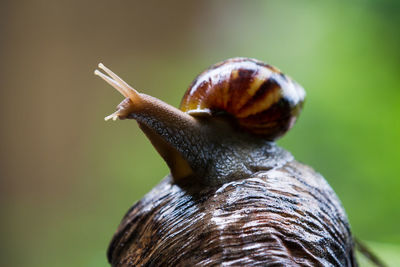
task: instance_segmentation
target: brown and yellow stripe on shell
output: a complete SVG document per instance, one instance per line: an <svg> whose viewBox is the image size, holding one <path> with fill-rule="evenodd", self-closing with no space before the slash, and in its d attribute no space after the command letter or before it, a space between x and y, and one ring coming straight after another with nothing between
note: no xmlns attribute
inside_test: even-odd
<svg viewBox="0 0 400 267"><path fill-rule="evenodd" d="M235 117L238 121L239 125L253 133L264 136L269 139L273 140L285 133L293 124L300 111L305 96L304 89L288 77L283 74L277 69L269 65L254 59L244 58L233 58L214 65L199 75L192 83L183 98L180 107L182 111L193 113L205 111L213 113L220 112L225 112Z"/></svg>

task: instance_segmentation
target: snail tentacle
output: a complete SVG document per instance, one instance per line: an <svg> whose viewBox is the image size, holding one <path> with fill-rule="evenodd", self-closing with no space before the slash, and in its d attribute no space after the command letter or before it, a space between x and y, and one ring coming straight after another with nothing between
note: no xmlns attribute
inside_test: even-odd
<svg viewBox="0 0 400 267"><path fill-rule="evenodd" d="M96 69L94 72L94 74L100 77L113 87L119 92L126 98L122 103L117 106L117 111L108 116L107 115L104 119L107 121L111 119L114 121L118 119L125 119L131 112L133 108L133 105L138 105L142 100L141 94L140 94L133 88L124 81L117 75L101 63L99 62L98 67L110 76L108 76Z"/></svg>
<svg viewBox="0 0 400 267"><path fill-rule="evenodd" d="M108 79L105 79L108 83L111 79L113 82L109 84L111 85L117 89L120 93L126 97L132 98L130 99L135 102L135 98L137 98L139 93L133 88L129 85L117 75L101 63L97 66L109 75ZM104 79L104 78L108 76L105 75L99 76ZM98 73L95 72L96 75L98 75L99 71L96 72Z"/></svg>

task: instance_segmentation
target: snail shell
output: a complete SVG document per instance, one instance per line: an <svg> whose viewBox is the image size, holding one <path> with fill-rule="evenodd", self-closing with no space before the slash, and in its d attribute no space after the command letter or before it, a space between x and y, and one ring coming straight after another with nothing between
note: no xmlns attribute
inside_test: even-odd
<svg viewBox="0 0 400 267"><path fill-rule="evenodd" d="M244 180L229 182L221 186L196 188L194 185L178 186L169 175L129 210L119 226L109 246L108 258L112 266L344 266L357 266L354 256L352 237L345 213L337 197L324 178L305 165L292 161L281 168L261 173Z"/></svg>
<svg viewBox="0 0 400 267"><path fill-rule="evenodd" d="M303 88L289 77L285 75L278 69L255 59L243 58L232 58L216 64L212 66L202 73L194 80L184 96L180 105L180 109L194 116L206 114L218 114L225 113L229 114L236 119L239 125L250 132L264 137L268 139L273 140L281 136L293 126L301 110L305 96L305 92Z"/></svg>

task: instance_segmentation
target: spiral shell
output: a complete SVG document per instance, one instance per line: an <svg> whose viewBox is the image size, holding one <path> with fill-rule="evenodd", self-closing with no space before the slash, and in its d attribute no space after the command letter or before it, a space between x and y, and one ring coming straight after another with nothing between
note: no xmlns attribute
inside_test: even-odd
<svg viewBox="0 0 400 267"><path fill-rule="evenodd" d="M216 64L212 66L199 75L192 83L186 92L181 102L180 109L194 116L208 113L213 115L218 114L225 113L229 114L235 118L239 126L254 134L262 136L267 139L274 140L281 136L292 127L300 112L305 98L305 92L303 88L289 77L280 72L277 68L257 60L248 58L232 58Z"/></svg>

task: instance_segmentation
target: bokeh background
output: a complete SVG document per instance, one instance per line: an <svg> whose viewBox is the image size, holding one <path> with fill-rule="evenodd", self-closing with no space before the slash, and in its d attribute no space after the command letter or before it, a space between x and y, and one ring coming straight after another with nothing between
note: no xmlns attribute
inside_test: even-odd
<svg viewBox="0 0 400 267"><path fill-rule="evenodd" d="M105 253L112 235L127 209L169 173L167 167L133 121L104 122L103 117L114 111L122 96L92 73L98 62L103 62L137 89L177 106L186 88L196 75L210 65L230 57L243 56L260 59L278 67L305 87L307 91L306 103L297 125L278 143L293 153L297 159L310 165L323 174L338 194L348 214L354 235L363 240L391 266L400 266L400 156L400 4L398 0L318 1L112 1L8 0L0 3L0 109L1 129L0 133L1 221L0 266L108 266ZM362 266L369 266L361 258Z"/></svg>

